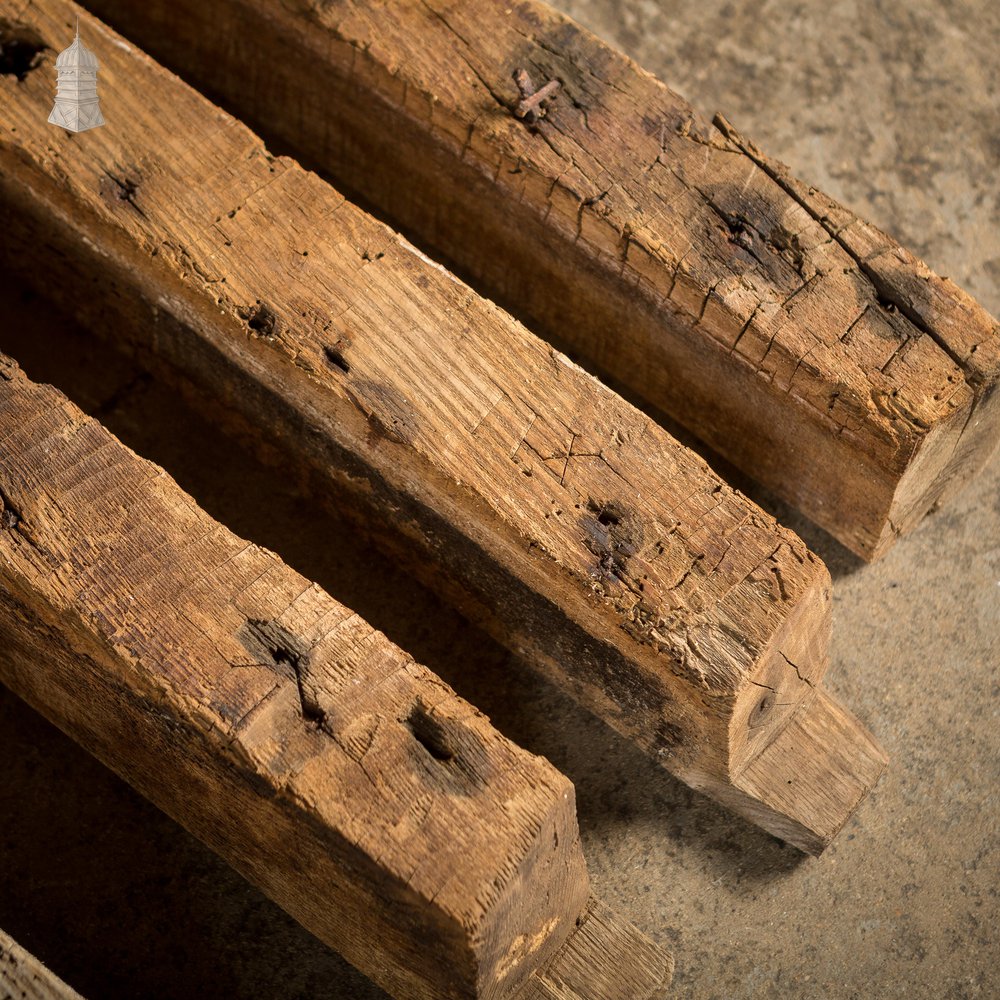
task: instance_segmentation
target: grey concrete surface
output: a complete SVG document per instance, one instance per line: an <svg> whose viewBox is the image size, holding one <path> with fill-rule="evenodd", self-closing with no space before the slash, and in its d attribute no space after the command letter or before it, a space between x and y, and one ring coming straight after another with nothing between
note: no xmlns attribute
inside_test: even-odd
<svg viewBox="0 0 1000 1000"><path fill-rule="evenodd" d="M998 696L1000 649L1000 460L875 566L867 568L826 536L728 469L729 476L808 540L836 577L833 660L827 682L882 739L893 760L886 777L822 859L806 859L688 790L447 609L283 482L224 440L162 385L49 309L8 276L0 275L0 349L15 354L33 377L54 382L146 456L162 464L216 516L240 533L268 546L362 613L487 712L517 742L548 757L575 781L585 848L595 889L677 957L674 996L686 998L934 998L1000 998L1000 845ZM766 149L897 236L1000 313L1000 5L940 0L665 3L652 0L561 0L564 8L667 80L707 113L720 109ZM370 1000L384 996L186 834L11 695L0 690L0 924L87 997L319 997Z"/></svg>
<svg viewBox="0 0 1000 1000"><path fill-rule="evenodd" d="M604 836L586 843L597 886L655 936L677 934L677 997L941 998L1000 997L998 788L998 666L1000 662L1000 462L996 459L970 490L930 519L877 566L866 567L762 493L748 488L828 560L836 580L833 654L828 686L850 703L885 744L893 763L873 797L823 859L787 866L745 840L720 865L720 853L686 839L671 849L652 820L609 824ZM1000 4L979 0L702 0L686 3L664 0L561 0L556 4L670 84L708 116L719 110L773 155L892 234L1000 315ZM624 859L634 860L641 886L631 885Z"/></svg>

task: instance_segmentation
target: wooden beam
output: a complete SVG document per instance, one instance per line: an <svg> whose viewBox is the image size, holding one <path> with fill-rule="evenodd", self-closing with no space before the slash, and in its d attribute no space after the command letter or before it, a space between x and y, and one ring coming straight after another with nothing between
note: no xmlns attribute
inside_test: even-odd
<svg viewBox="0 0 1000 1000"><path fill-rule="evenodd" d="M238 421L261 448L302 476L342 514L360 521L429 583L682 778L804 850L821 851L878 778L885 759L861 725L815 693L827 665L831 598L828 572L798 538L729 487L657 425L294 162L268 153L254 135L86 15L80 21L101 53L104 115L129 126L96 130L83 143L45 125L39 113L50 98L45 61L21 83L7 82L11 127L0 133L0 201L8 258L97 329L172 366L212 411ZM61 0L45 0L26 9L28 25L55 50L76 9ZM790 799L782 767L801 758L814 763L819 782L795 781ZM831 798L826 772L850 776Z"/></svg>
<svg viewBox="0 0 1000 1000"><path fill-rule="evenodd" d="M572 784L546 761L518 748L491 727L488 720L359 617L265 551L235 536L197 507L162 470L138 457L51 387L32 384L11 361L0 356L0 631L4 638L0 679L215 850L307 927L396 997L507 997L570 947L588 917L588 881L579 841ZM601 939L618 936L637 963L643 998L669 978L670 960L631 927L611 915ZM584 961L594 975L604 975L600 963Z"/></svg>
<svg viewBox="0 0 1000 1000"><path fill-rule="evenodd" d="M673 961L646 939L640 939L633 927L599 901L592 900L571 936L546 969L538 969L515 1000L623 1000L648 997L652 1000L665 1000L673 969Z"/></svg>
<svg viewBox="0 0 1000 1000"><path fill-rule="evenodd" d="M80 995L68 986L33 955L27 951L0 928L0 1000L81 1000Z"/></svg>
<svg viewBox="0 0 1000 1000"><path fill-rule="evenodd" d="M801 510L859 555L873 560L979 469L1000 441L1000 328L991 316L949 280L940 278L891 238L793 176L719 118L711 126L682 98L575 23L535 0L385 4L375 8L345 0L223 0L210 6L190 0L93 0L91 8L312 165L327 171L464 269L486 292L694 431L715 450ZM562 84L539 117L517 117L523 92L511 74L526 69L535 88L553 79Z"/></svg>

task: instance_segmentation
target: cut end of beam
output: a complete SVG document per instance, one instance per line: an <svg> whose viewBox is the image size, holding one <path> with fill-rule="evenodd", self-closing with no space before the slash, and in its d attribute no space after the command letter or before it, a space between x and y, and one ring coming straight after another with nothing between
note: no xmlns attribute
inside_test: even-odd
<svg viewBox="0 0 1000 1000"><path fill-rule="evenodd" d="M801 706L780 735L735 777L731 786L706 783L701 789L774 835L813 856L823 852L878 781L887 764L887 756L860 721L822 689L817 689L813 699Z"/></svg>
<svg viewBox="0 0 1000 1000"><path fill-rule="evenodd" d="M970 411L964 409L955 413L953 417L929 431L899 484L893 497L882 534L873 547L861 555L872 561L880 557L902 536L917 526L924 517L961 490L990 460L1000 446L1000 381L981 387L976 407Z"/></svg>
<svg viewBox="0 0 1000 1000"><path fill-rule="evenodd" d="M662 949L598 899L592 897L574 930L548 965L535 971L528 981L510 1000L660 1000L665 997L673 975L674 963L672 955Z"/></svg>

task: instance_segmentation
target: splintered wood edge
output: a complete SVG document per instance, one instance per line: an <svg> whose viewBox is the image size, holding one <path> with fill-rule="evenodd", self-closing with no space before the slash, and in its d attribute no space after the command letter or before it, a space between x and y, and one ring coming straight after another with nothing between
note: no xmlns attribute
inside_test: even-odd
<svg viewBox="0 0 1000 1000"><path fill-rule="evenodd" d="M13 1000L82 1000L81 996L0 928L0 997L9 997Z"/></svg>
<svg viewBox="0 0 1000 1000"><path fill-rule="evenodd" d="M705 782L702 789L776 836L809 854L818 855L825 849L876 784L888 763L888 757L863 724L831 695L818 687L812 699L800 705L782 732L727 785Z"/></svg>
<svg viewBox="0 0 1000 1000"><path fill-rule="evenodd" d="M529 980L509 1000L660 1000L665 997L673 975L674 963L672 955L652 942L649 938L595 897L591 897L573 932L547 965L535 971Z"/></svg>

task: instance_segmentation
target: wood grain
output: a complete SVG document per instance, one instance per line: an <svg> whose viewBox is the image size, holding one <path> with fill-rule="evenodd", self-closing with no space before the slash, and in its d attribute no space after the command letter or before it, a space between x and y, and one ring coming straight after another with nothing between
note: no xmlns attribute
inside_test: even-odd
<svg viewBox="0 0 1000 1000"><path fill-rule="evenodd" d="M0 203L9 259L96 329L162 363L220 419L234 421L287 473L303 476L346 521L360 524L425 580L683 779L705 789L738 788L739 776L810 705L827 663L831 605L829 573L802 542L725 483L657 425L293 161L271 155L253 134L89 17L84 20L101 57L107 127L79 142L38 122L48 96L45 62L12 90L0 139ZM858 758L856 792L820 813L805 799L778 813L749 796L726 796L736 809L808 850L821 850L878 777L867 734L857 722L835 754ZM53 48L76 8L50 0L30 6L23 17Z"/></svg>
<svg viewBox="0 0 1000 1000"><path fill-rule="evenodd" d="M572 784L547 762L514 746L442 682L360 618L264 550L235 536L197 507L163 471L133 453L51 387L34 385L7 358L0 358L0 628L4 640L0 679L201 839L308 928L396 997L501 997L520 987L575 932L588 898L588 881L579 842Z"/></svg>
<svg viewBox="0 0 1000 1000"><path fill-rule="evenodd" d="M42 963L0 928L0 1000L81 1000L80 995L68 986Z"/></svg>
<svg viewBox="0 0 1000 1000"><path fill-rule="evenodd" d="M535 972L515 1000L587 1000L591 998L609 1000L663 999L667 994L673 971L673 961L647 939L641 939L630 925L599 900L593 899L580 919L574 932L549 964Z"/></svg>
<svg viewBox="0 0 1000 1000"><path fill-rule="evenodd" d="M209 7L190 0L156 0L142 4L97 0L90 6L255 125L346 185L461 267L492 296L683 423L736 465L792 503L864 558L875 559L982 466L1000 439L1000 331L995 320L953 283L936 275L895 241L790 174L720 118L711 125L677 94L568 19L535 0L361 4L351 0L224 0ZM555 79L562 85L535 122L519 119L514 69L528 70L535 87Z"/></svg>

